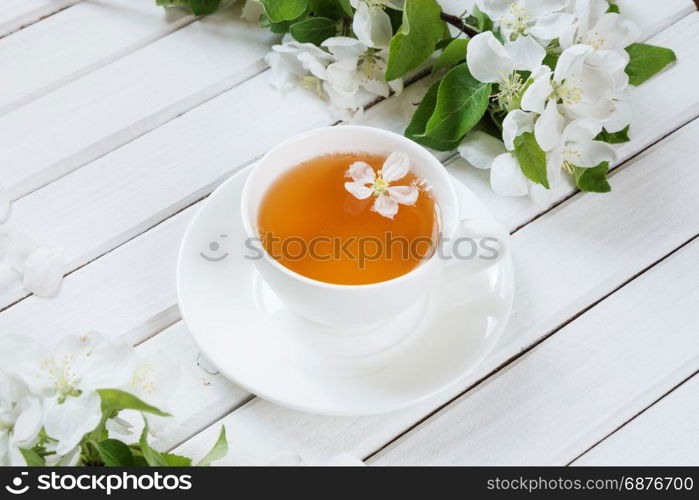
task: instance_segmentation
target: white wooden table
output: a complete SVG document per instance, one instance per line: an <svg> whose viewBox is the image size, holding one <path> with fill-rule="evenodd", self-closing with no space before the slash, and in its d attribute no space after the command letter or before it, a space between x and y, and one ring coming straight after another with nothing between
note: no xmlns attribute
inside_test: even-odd
<svg viewBox="0 0 699 500"><path fill-rule="evenodd" d="M18 283L0 295L0 333L12 330L49 342L90 329L134 343L139 351L166 352L181 360L186 374L174 412L180 424L156 444L196 456L211 444L223 422L231 439L231 452L224 464L266 463L285 451L307 464L327 463L343 455L375 464L699 464L699 191L699 15L692 0L619 0L622 10L642 26L645 39L675 49L679 63L632 91L635 113L630 142L620 147L621 160L611 175L612 195L572 193L543 214L523 199L496 198L489 189L487 175L450 154L439 154L451 172L469 185L513 234L517 287L513 316L497 348L457 391L440 395L423 404L387 415L356 418L329 418L295 412L256 398L198 363L198 351L178 313L174 285L176 253L186 225L202 201L222 180L255 160L280 141L303 130L334 123L323 102L303 90L282 96L268 86L264 56L275 38L265 30L244 23L236 6L203 19L156 7L151 0L1 0L0 9L0 169L0 182L10 189L14 202L11 220L43 242L63 249L71 270L55 298L30 297ZM403 94L373 105L358 122L402 132L430 78L411 83Z"/></svg>

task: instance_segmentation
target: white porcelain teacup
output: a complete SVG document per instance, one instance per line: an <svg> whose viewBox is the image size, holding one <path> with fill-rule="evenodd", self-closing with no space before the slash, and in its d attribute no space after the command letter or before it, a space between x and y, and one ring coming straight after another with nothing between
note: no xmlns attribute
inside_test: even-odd
<svg viewBox="0 0 699 500"><path fill-rule="evenodd" d="M478 257L458 260L451 251L437 252L410 272L390 280L366 285L342 285L323 282L308 278L285 267L266 252L254 262L263 279L286 305L300 315L323 325L342 328L372 326L391 319L414 304L428 293L445 268L452 265L465 266L474 274L499 262L508 252L509 233L501 226L491 221L475 219L461 220L459 200L445 167L430 153L420 145L400 135L376 128L349 125L315 129L286 140L266 154L253 168L243 189L241 211L244 228L249 238L259 238L257 223L260 204L266 191L280 174L304 161L323 155L340 152L364 152L387 155L395 151L407 152L411 161L411 169L429 185L439 210L441 240L453 242L468 239L490 238L497 241L497 251L487 259Z"/></svg>

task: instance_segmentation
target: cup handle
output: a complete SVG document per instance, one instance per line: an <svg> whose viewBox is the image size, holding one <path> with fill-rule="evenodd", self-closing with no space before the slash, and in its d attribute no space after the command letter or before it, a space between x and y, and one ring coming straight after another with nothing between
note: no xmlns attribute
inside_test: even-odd
<svg viewBox="0 0 699 500"><path fill-rule="evenodd" d="M478 219L462 219L456 232L453 241L453 245L446 267L451 267L457 265L466 267L473 274L482 271L498 263L510 253L510 235L506 228L499 223L490 220ZM468 258L454 254L458 251L457 241L464 238L473 239L482 239L478 245L476 254ZM497 249L490 247L484 248L492 254L492 257L484 257L479 254L485 238L487 238L497 241Z"/></svg>

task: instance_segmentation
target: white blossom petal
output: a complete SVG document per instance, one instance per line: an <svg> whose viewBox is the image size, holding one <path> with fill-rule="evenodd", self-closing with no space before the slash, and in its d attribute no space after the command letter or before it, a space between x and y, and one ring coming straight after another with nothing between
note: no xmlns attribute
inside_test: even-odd
<svg viewBox="0 0 699 500"><path fill-rule="evenodd" d="M365 199L371 196L374 191L370 188L364 185L356 182L345 182L345 189L350 193L357 199Z"/></svg>
<svg viewBox="0 0 699 500"><path fill-rule="evenodd" d="M539 39L548 41L556 39L563 35L573 25L575 18L574 14L564 13L554 13L538 18L535 24L527 29L527 33Z"/></svg>
<svg viewBox="0 0 699 500"><path fill-rule="evenodd" d="M546 50L533 37L527 36L520 36L513 42L509 42L504 46L507 52L515 64L514 69L521 70L532 71L541 66L546 54ZM469 44L469 50L471 50L471 41Z"/></svg>
<svg viewBox="0 0 699 500"><path fill-rule="evenodd" d="M534 131L534 122L535 114L518 110L514 110L508 113L503 122L503 140L506 148L510 151L515 150L514 141L522 133Z"/></svg>
<svg viewBox="0 0 699 500"><path fill-rule="evenodd" d="M625 51L603 50L596 50L589 55L585 60L585 64L594 68L600 69L611 74L625 69L630 59L629 54Z"/></svg>
<svg viewBox="0 0 699 500"><path fill-rule="evenodd" d="M371 93L385 98L389 96L390 92L389 84L384 80L382 74L374 75L370 77L363 73L360 73L358 77L359 84Z"/></svg>
<svg viewBox="0 0 699 500"><path fill-rule="evenodd" d="M537 183L529 182L529 198L535 205L541 209L545 209L551 206L552 198L552 191Z"/></svg>
<svg viewBox="0 0 699 500"><path fill-rule="evenodd" d="M44 427L48 436L57 440L56 451L59 455L64 455L72 450L80 441L85 434L95 429L101 418L101 403L99 395L95 392L87 392L75 397L69 396L60 405L54 397L44 401Z"/></svg>
<svg viewBox="0 0 699 500"><path fill-rule="evenodd" d="M514 0L481 0L481 5L483 12L489 15L490 19L498 19L505 18Z"/></svg>
<svg viewBox="0 0 699 500"><path fill-rule="evenodd" d="M398 202L397 202L386 194L380 194L376 199L373 205L372 209L381 215L388 218L392 219L397 214L398 210Z"/></svg>
<svg viewBox="0 0 699 500"><path fill-rule="evenodd" d="M326 79L326 68L325 64L311 54L307 52L302 52L297 55L297 59L302 63L303 68L309 72L314 76L321 79Z"/></svg>
<svg viewBox="0 0 699 500"><path fill-rule="evenodd" d="M466 136L458 148L459 154L474 167L481 169L489 169L497 156L506 152L505 146L502 141L482 131L474 131Z"/></svg>
<svg viewBox="0 0 699 500"><path fill-rule="evenodd" d="M0 429L0 466L6 466L10 465L9 452L10 445L9 430L5 429Z"/></svg>
<svg viewBox="0 0 699 500"><path fill-rule="evenodd" d="M603 125L606 130L613 133L623 130L631 121L633 117L633 109L631 104L625 100L614 100L615 111L611 117L604 121Z"/></svg>
<svg viewBox="0 0 699 500"><path fill-rule="evenodd" d="M588 34L585 40L586 42L596 46L600 49L606 49L620 51L624 49L629 45L639 40L641 33L640 28L633 22L616 13L605 13L599 20Z"/></svg>
<svg viewBox="0 0 699 500"><path fill-rule="evenodd" d="M612 163L616 161L616 150L609 144L599 141L593 141L585 144L578 145L578 151L579 155L575 164L579 167L586 168L594 167L603 162L608 162Z"/></svg>
<svg viewBox="0 0 699 500"><path fill-rule="evenodd" d="M353 20L352 28L358 39L368 47L381 48L388 47L392 36L392 28L390 18L386 12L381 8L375 7L370 7L366 2L359 2Z"/></svg>
<svg viewBox="0 0 699 500"><path fill-rule="evenodd" d="M566 7L570 0L520 0L522 7L528 16L532 19L536 19L537 21L544 16L562 9ZM512 0L510 3L514 3Z"/></svg>
<svg viewBox="0 0 699 500"><path fill-rule="evenodd" d="M572 75L578 74L582 73L583 65L586 59L594 50L591 46L587 45L578 44L565 49L559 58L554 73L554 80L559 83L563 82L567 78Z"/></svg>
<svg viewBox="0 0 699 500"><path fill-rule="evenodd" d="M469 70L476 79L482 82L496 82L511 74L515 68L515 63L510 55L503 45L497 40L491 31L487 31L477 35L470 40L466 56Z"/></svg>
<svg viewBox="0 0 699 500"><path fill-rule="evenodd" d="M350 176L354 181L363 185L370 184L374 183L375 179L375 174L373 168L367 163L362 161L358 161L351 164L349 168L348 172Z"/></svg>
<svg viewBox="0 0 699 500"><path fill-rule="evenodd" d="M419 195L419 192L417 188L413 186L390 186L387 188L388 196L395 201L400 204L409 205L414 205L416 202Z"/></svg>
<svg viewBox="0 0 699 500"><path fill-rule="evenodd" d="M66 271L66 263L62 251L46 247L39 247L30 254L24 262L22 271L23 275L23 286L29 291L39 296L50 296L57 292L61 284L64 275Z"/></svg>
<svg viewBox="0 0 699 500"><path fill-rule="evenodd" d="M359 89L359 81L357 77L357 70L356 61L349 59L344 59L331 64L327 68L327 78L328 84L332 86L337 92L343 93L348 96L356 94Z"/></svg>
<svg viewBox="0 0 699 500"><path fill-rule="evenodd" d="M506 196L525 196L528 192L528 182L521 170L518 162L511 153L505 153L495 158L492 164L490 180L491 186L494 192L499 195Z"/></svg>
<svg viewBox="0 0 699 500"><path fill-rule="evenodd" d="M21 448L31 448L43 425L42 420L43 411L41 403L39 399L34 397L25 397L19 403L19 408L20 412L14 424L12 436L12 443Z"/></svg>
<svg viewBox="0 0 699 500"><path fill-rule="evenodd" d="M264 13L264 6L257 0L247 0L242 10L241 18L242 17L248 22L256 24L259 24L260 18Z"/></svg>
<svg viewBox="0 0 699 500"><path fill-rule="evenodd" d="M406 153L397 151L390 154L385 161L381 170L381 177L387 182L393 182L401 179L408 173L410 166L410 158Z"/></svg>
<svg viewBox="0 0 699 500"><path fill-rule="evenodd" d="M476 0L437 0L437 2L440 6L443 12L446 14L452 15L460 17L472 13L477 2Z"/></svg>
<svg viewBox="0 0 699 500"><path fill-rule="evenodd" d="M581 143L591 142L602 130L602 125L597 121L586 119L577 119L567 125L562 134L562 139L564 143L570 142Z"/></svg>
<svg viewBox="0 0 699 500"><path fill-rule="evenodd" d="M356 60L367 51L367 46L363 43L355 38L342 36L338 37L332 37L327 39L321 43L322 46L327 48L330 52L337 60L352 59Z"/></svg>
<svg viewBox="0 0 699 500"><path fill-rule="evenodd" d="M404 88L404 84L402 78L397 78L399 79L392 80L387 82L390 88L396 95L400 95L402 92Z"/></svg>
<svg viewBox="0 0 699 500"><path fill-rule="evenodd" d="M39 246L35 240L27 233L13 227L9 224L0 227L0 257L4 266L11 267L21 273L24 271L24 266L27 259Z"/></svg>
<svg viewBox="0 0 699 500"><path fill-rule="evenodd" d="M106 340L93 350L87 358L82 368L84 375L80 384L81 390L96 390L102 388L116 388L127 384L134 372L136 365L136 356L132 346L124 342L114 343Z"/></svg>
<svg viewBox="0 0 699 500"><path fill-rule="evenodd" d="M543 151L551 151L559 144L565 124L565 118L559 113L557 103L553 100L548 102L544 112L536 122L534 131L537 142Z"/></svg>
<svg viewBox="0 0 699 500"><path fill-rule="evenodd" d="M532 82L523 93L521 100L521 108L526 111L532 111L540 114L544 112L547 101L553 92L553 87L551 83L551 69L547 66L543 65L532 72L531 76Z"/></svg>
<svg viewBox="0 0 699 500"><path fill-rule="evenodd" d="M292 71L287 59L280 53L272 51L265 56L265 60L270 67L270 84L277 90L281 92L286 92L295 88L298 78L298 74L294 71Z"/></svg>

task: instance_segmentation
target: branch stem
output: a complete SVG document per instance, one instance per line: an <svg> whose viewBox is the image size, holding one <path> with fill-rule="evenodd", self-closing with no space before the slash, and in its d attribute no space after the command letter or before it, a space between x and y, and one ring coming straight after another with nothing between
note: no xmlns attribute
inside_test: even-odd
<svg viewBox="0 0 699 500"><path fill-rule="evenodd" d="M464 33L471 37L473 37L479 33L472 28L468 26L458 17L453 15L448 14L441 12L440 17L442 20L455 27Z"/></svg>

